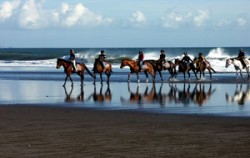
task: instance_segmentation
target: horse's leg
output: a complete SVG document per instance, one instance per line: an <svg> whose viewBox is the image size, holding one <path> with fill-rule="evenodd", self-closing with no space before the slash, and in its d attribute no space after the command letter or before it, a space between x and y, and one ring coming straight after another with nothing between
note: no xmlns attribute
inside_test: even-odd
<svg viewBox="0 0 250 158"><path fill-rule="evenodd" d="M63 87L65 87L67 79L68 79L68 74L65 78L65 83L64 81Z"/></svg>
<svg viewBox="0 0 250 158"><path fill-rule="evenodd" d="M107 83L109 83L110 79L110 77L111 73L107 71L105 72L107 76Z"/></svg>
<svg viewBox="0 0 250 158"><path fill-rule="evenodd" d="M102 73L100 71L100 75L101 83L103 82Z"/></svg>
<svg viewBox="0 0 250 158"><path fill-rule="evenodd" d="M71 82L71 86L73 86L73 81L70 75L69 77Z"/></svg>
<svg viewBox="0 0 250 158"><path fill-rule="evenodd" d="M140 74L136 73L137 78L137 82L140 83L139 75Z"/></svg>
<svg viewBox="0 0 250 158"><path fill-rule="evenodd" d="M162 82L163 80L162 75L160 70L159 72L158 70L161 80Z"/></svg>
<svg viewBox="0 0 250 158"><path fill-rule="evenodd" d="M240 68L240 72L241 78L243 78L242 71Z"/></svg>
<svg viewBox="0 0 250 158"><path fill-rule="evenodd" d="M208 69L210 75L210 79L212 79L212 74L211 69Z"/></svg>
<svg viewBox="0 0 250 158"><path fill-rule="evenodd" d="M144 73L146 76L146 83L148 83L148 76L147 71L144 71Z"/></svg>

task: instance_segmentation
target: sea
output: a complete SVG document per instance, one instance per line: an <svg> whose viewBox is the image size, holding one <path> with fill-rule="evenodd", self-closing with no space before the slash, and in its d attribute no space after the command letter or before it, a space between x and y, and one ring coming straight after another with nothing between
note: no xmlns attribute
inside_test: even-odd
<svg viewBox="0 0 250 158"><path fill-rule="evenodd" d="M109 110L137 110L145 112L162 113L171 113L213 115L225 116L250 117L250 81L245 72L243 78L236 79L234 66L225 67L226 60L237 56L239 49L243 49L247 57L250 53L250 47L176 47L172 48L166 47L156 47L154 48L0 48L0 86L2 90L0 93L0 106L51 106L85 108L95 108ZM130 83L126 82L130 71L128 67L120 69L120 64L122 59L126 58L137 59L139 51L143 51L146 59L151 59L158 60L162 48L165 52L166 56L166 60L173 61L177 58L182 58L183 52L187 52L191 58L196 57L200 51L211 64L213 68L217 73L213 73L213 79L209 79L209 75L205 74L205 79L198 82L192 73L189 81L183 81L183 75L179 74L177 78L180 82L169 82L170 74L166 71L162 72L164 81L161 80L158 74L156 74L156 82L154 85L149 75L149 83L145 83L146 77L142 72L139 75L141 83L137 83L136 75L131 75ZM99 55L101 50L104 50L107 56L107 60L112 64L113 72L110 78L110 84L101 83L99 75L97 73L97 83L93 85L93 79L89 74L84 75L84 85L80 87L80 78L75 74L71 75L74 85L73 87L68 79L65 87L62 86L66 75L65 74L63 68L57 69L56 64L57 58L68 59L70 49L74 49L78 63L85 63L91 72L95 58ZM106 81L106 75L103 75L104 81Z"/></svg>
<svg viewBox="0 0 250 158"><path fill-rule="evenodd" d="M239 49L243 49L247 57L250 53L250 47L175 47L171 48L167 47L157 47L153 48L0 48L0 67L55 67L57 57L67 59L69 54L69 49L74 49L77 58L77 62L81 62L85 63L89 67L93 67L94 59L97 57L101 50L104 50L107 56L107 60L112 63L113 68L117 68L117 71L119 71L120 63L123 58L127 58L136 59L140 50L144 52L145 59L151 59L155 60L159 59L160 50L165 50L166 60L170 61L174 61L175 58L182 58L183 52L187 52L191 58L198 56L198 53L201 52L211 64L214 69L218 72L235 72L234 67L225 68L226 59L237 56Z"/></svg>

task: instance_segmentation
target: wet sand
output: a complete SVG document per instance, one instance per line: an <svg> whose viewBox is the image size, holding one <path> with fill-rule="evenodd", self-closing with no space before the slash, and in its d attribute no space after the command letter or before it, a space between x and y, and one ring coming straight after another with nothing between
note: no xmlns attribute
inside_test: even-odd
<svg viewBox="0 0 250 158"><path fill-rule="evenodd" d="M13 158L18 157L97 157L192 157L242 157L250 157L250 118L244 118L222 117L192 115L156 114L126 111L110 111L79 108L62 108L38 106L31 106L0 106L0 153L1 157L9 157Z"/></svg>

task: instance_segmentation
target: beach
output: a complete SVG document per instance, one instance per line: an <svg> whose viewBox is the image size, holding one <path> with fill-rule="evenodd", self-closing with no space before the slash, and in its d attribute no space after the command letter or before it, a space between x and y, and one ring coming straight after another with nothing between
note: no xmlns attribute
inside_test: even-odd
<svg viewBox="0 0 250 158"><path fill-rule="evenodd" d="M91 76L87 75L81 87L78 75L72 75L73 86L69 80L63 88L65 74L60 70L52 70L36 68L24 68L15 70L13 66L11 70L6 68L0 72L0 85L2 90L0 94L0 153L1 157L121 157L249 157L250 137L250 91L249 80L245 78L235 79L235 73L219 73L213 74L213 79L195 80L193 75L191 80L183 81L181 74L176 81L168 81L169 73L163 72L164 81L162 83L157 75L156 83L145 83L145 75L140 73L141 83L137 83L136 76L131 77L131 82L127 83L127 70L113 73L109 85L105 81L101 83L99 77L94 85Z"/></svg>
<svg viewBox="0 0 250 158"><path fill-rule="evenodd" d="M1 128L0 133L0 141L1 139L0 151L1 157L98 157L228 157L249 157L250 153L249 149L250 145L250 120L245 118L200 116L195 115L159 114L125 111L84 109L74 108L43 107L43 106L36 107L32 106L0 106L0 124Z"/></svg>

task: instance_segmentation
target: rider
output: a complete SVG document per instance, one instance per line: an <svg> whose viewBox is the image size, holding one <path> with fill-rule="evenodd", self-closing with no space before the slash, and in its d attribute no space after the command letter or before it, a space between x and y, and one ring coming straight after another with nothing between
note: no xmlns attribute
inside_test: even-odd
<svg viewBox="0 0 250 158"><path fill-rule="evenodd" d="M245 54L243 49L240 49L238 55L239 56L234 59L240 60L243 66L244 69L246 66L246 64L244 60L245 58Z"/></svg>
<svg viewBox="0 0 250 158"><path fill-rule="evenodd" d="M198 54L198 60L199 58L200 62L201 60L205 67L206 65L207 67L207 63L205 58L201 52Z"/></svg>
<svg viewBox="0 0 250 158"><path fill-rule="evenodd" d="M137 61L138 62L139 70L140 72L141 70L141 66L143 62L144 58L144 55L142 51L140 51L139 50L138 55L139 53Z"/></svg>
<svg viewBox="0 0 250 158"><path fill-rule="evenodd" d="M69 60L71 61L73 68L74 72L76 72L76 57L74 53L74 50L72 49L70 49L70 55Z"/></svg>
<svg viewBox="0 0 250 158"><path fill-rule="evenodd" d="M165 62L166 62L165 57L165 51L163 50L161 50L161 53L159 58L158 61L160 64L161 68L164 68L162 67Z"/></svg>
<svg viewBox="0 0 250 158"><path fill-rule="evenodd" d="M187 64L193 61L191 59L188 55L187 52L182 53L184 54L184 55L181 61Z"/></svg>
<svg viewBox="0 0 250 158"><path fill-rule="evenodd" d="M102 51L99 53L101 53L98 58L103 69L104 69L104 64L106 57L104 50L100 50Z"/></svg>

